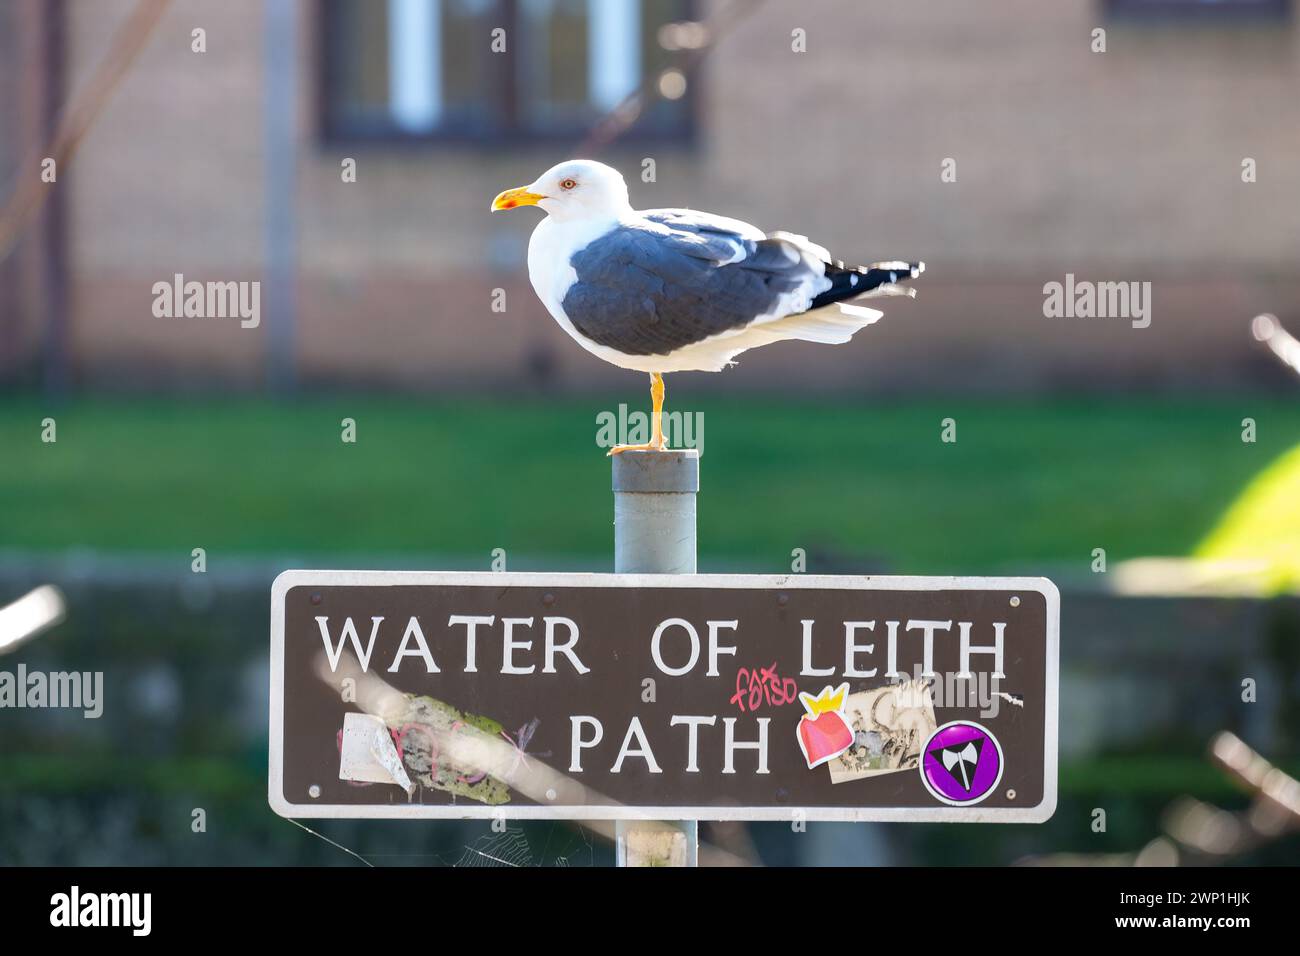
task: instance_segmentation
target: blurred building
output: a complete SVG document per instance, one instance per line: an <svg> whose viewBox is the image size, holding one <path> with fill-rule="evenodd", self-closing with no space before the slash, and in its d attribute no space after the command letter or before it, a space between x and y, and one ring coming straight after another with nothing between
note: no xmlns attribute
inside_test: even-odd
<svg viewBox="0 0 1300 956"><path fill-rule="evenodd" d="M644 80L652 91L633 127L597 156L623 169L637 206L693 205L812 236L846 259L923 258L930 264L917 301L887 301L887 320L840 349L794 343L752 354L716 386L938 391L1236 387L1283 378L1248 340L1248 320L1259 311L1300 317L1300 97L1300 39L1286 1L921 0L891 5L842 0L732 4L685 0L226 0L175 0L14 254L0 263L0 373L8 383L36 384L65 356L73 384L118 387L264 387L276 341L291 352L300 383L436 389L517 385L576 389L631 382L570 343L528 288L524 255L536 211L489 215L490 198L575 152L595 121ZM0 0L0 180L9 194L22 157L38 154L53 129L58 105L82 89L134 5L126 0ZM261 325L247 329L234 320L155 317L155 282L264 280L268 260L292 263L293 298L263 288ZM1152 282L1152 323L1044 317L1044 283L1077 280ZM675 72L701 32L662 27L731 9L718 44L684 80Z"/></svg>

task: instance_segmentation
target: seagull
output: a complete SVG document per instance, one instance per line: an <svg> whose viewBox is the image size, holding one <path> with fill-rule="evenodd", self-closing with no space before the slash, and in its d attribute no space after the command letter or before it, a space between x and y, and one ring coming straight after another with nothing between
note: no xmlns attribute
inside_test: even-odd
<svg viewBox="0 0 1300 956"><path fill-rule="evenodd" d="M923 262L891 261L849 267L803 236L782 232L766 233L747 222L683 208L634 210L622 174L606 164L582 159L559 163L528 185L503 191L491 202L493 212L535 205L547 213L532 233L528 249L528 272L535 292L559 325L587 351L621 368L650 373L653 433L648 444L618 445L608 453L667 450L662 427L665 373L682 371L721 371L745 350L787 339L840 345L883 314L851 301L879 295L915 295L897 284L922 274Z"/></svg>

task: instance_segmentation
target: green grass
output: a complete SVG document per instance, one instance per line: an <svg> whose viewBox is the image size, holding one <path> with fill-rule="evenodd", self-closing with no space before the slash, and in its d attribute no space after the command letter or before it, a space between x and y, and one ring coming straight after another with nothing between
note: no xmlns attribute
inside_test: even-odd
<svg viewBox="0 0 1300 956"><path fill-rule="evenodd" d="M85 547L116 552L170 553L187 562L191 548L206 547L211 565L224 554L432 553L480 556L485 568L494 547L511 554L606 558L611 551L612 511L608 463L595 443L597 413L623 400L640 409L639 391L617 398L418 401L359 397L295 402L85 399L54 409L28 397L0 404L0 548L48 551ZM894 570L933 573L1071 564L1086 572L1093 548L1105 547L1110 563L1132 556L1190 554L1255 475L1300 441L1300 405L1261 399L1018 402L821 400L783 403L771 398L694 399L685 382L668 395L705 416L699 528L702 565L731 560L774 570L789 568L791 548L825 551L860 560L877 557ZM40 420L49 414L57 420L57 443L42 444ZM1242 443L1240 421L1249 415L1258 421L1258 442ZM340 442L340 419L357 420L357 444ZM956 418L957 443L940 442L940 421Z"/></svg>

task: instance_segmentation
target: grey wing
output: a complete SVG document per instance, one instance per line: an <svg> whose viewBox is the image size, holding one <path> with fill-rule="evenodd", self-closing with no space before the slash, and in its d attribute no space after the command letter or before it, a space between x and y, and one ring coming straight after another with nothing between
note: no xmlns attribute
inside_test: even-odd
<svg viewBox="0 0 1300 956"><path fill-rule="evenodd" d="M678 231L719 238L728 241L759 241L767 238L767 234L757 227L743 221L689 209L667 208L665 209L645 210L638 213L642 218Z"/></svg>
<svg viewBox="0 0 1300 956"><path fill-rule="evenodd" d="M640 212L642 217L678 230L727 239L760 241L764 239L780 239L795 247L803 254L818 263L831 262L831 256L828 250L803 236L784 231L765 233L757 227L743 221L688 209L660 209Z"/></svg>
<svg viewBox="0 0 1300 956"><path fill-rule="evenodd" d="M770 320L806 310L815 297L830 286L822 263L785 237L767 237L754 227L738 221L687 210L655 210L641 214L645 222L624 223L578 252L571 261L577 277L562 300L564 312L581 335L628 355L664 355L716 335L745 328L757 320Z"/></svg>

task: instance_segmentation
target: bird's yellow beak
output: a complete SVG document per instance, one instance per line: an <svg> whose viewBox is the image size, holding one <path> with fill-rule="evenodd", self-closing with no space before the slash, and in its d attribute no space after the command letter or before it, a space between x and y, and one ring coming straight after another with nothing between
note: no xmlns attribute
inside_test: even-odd
<svg viewBox="0 0 1300 956"><path fill-rule="evenodd" d="M518 187L506 190L497 195L491 206L492 211L506 210L527 205L537 205L539 201L548 197L529 191L527 187Z"/></svg>

